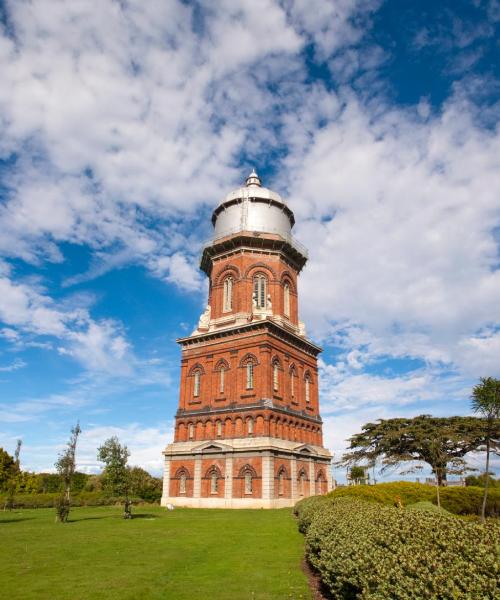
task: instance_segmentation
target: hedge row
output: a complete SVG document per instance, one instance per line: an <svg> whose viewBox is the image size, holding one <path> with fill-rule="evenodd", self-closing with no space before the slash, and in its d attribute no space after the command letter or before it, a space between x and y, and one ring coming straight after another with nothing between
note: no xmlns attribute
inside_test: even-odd
<svg viewBox="0 0 500 600"><path fill-rule="evenodd" d="M307 499L297 504L296 511L299 517L299 527L306 535L306 551L309 562L319 572L323 582L334 598L346 600L356 599L369 600L449 600L468 599L473 600L498 598L500 522L491 519L485 525L437 513L412 511L379 505L354 498L321 498Z"/></svg>
<svg viewBox="0 0 500 600"><path fill-rule="evenodd" d="M61 493L41 493L39 494L19 494L14 496L14 508L51 508L55 506L56 500L60 497ZM79 492L71 495L71 505L76 507L81 506L105 506L119 504L123 503L123 498L115 497L107 495L101 492ZM131 498L133 504L142 504L147 503L142 498ZM0 495L0 507L4 506L7 499L6 494Z"/></svg>
<svg viewBox="0 0 500 600"><path fill-rule="evenodd" d="M437 500L435 487L423 484L407 482L395 482L373 485L364 485L344 487L339 488L329 494L333 499L346 496L363 499L392 507L400 501L404 507L422 501L429 501L436 505ZM440 487L441 506L451 513L463 515L480 514L483 498L484 488L476 487ZM488 516L500 516L500 488L491 488L488 495L487 512Z"/></svg>

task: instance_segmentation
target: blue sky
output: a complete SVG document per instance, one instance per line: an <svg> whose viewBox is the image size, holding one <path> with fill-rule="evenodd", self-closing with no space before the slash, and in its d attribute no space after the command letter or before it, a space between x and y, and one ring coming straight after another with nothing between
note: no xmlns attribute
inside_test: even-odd
<svg viewBox="0 0 500 600"><path fill-rule="evenodd" d="M159 474L162 448L170 439L178 394L179 352L174 339L189 334L203 309L208 287L197 265L202 244L211 235L210 212L255 166L266 185L284 196L296 214L295 236L310 249L310 260L300 280L300 313L313 340L325 347L321 360L321 399L326 445L339 456L348 437L371 419L427 413L436 415L469 414L470 389L480 376L500 376L500 267L499 1L493 0L399 2L395 0L269 1L222 0L210 3L17 0L0 4L0 445L13 450L17 437L23 438L23 465L32 470L50 469L77 419L83 430L78 458L80 469L96 471L96 446L116 433L132 449L131 461Z"/></svg>

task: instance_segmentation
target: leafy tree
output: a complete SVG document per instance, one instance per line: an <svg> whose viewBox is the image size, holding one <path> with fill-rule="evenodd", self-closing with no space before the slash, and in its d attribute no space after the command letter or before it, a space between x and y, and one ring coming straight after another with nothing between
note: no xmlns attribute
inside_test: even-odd
<svg viewBox="0 0 500 600"><path fill-rule="evenodd" d="M480 487L484 488L485 486L486 478L488 481L488 486L495 488L500 485L500 480L495 479L494 474L495 473L489 472L487 478L485 473L478 475L470 475L465 478L465 482L466 486L471 486Z"/></svg>
<svg viewBox="0 0 500 600"><path fill-rule="evenodd" d="M365 424L362 428L362 432L351 437L349 450L337 464L341 466L349 466L364 462L370 464L377 460L381 461L381 472L405 462L421 461L429 464L437 480L438 503L440 502L439 487L446 479L446 475L453 468L464 467L464 455L484 445L486 436L480 419L473 417L459 417L437 418L426 414L412 418L396 418ZM496 426L497 432L499 427L497 421Z"/></svg>
<svg viewBox="0 0 500 600"><path fill-rule="evenodd" d="M497 422L500 416L500 380L490 377L486 378L480 378L480 383L473 388L472 397L472 408L474 412L482 415L484 423L485 442L486 450L486 459L485 474L489 473L490 455L491 448L498 449L499 445L499 434ZM484 523L488 491L489 478L485 477L484 493L481 518Z"/></svg>
<svg viewBox="0 0 500 600"><path fill-rule="evenodd" d="M146 471L139 467L136 466L129 468L130 486L130 494L133 496L137 496L148 501L156 501L161 498L162 488L162 480L152 476Z"/></svg>
<svg viewBox="0 0 500 600"><path fill-rule="evenodd" d="M104 442L102 446L98 448L98 460L105 463L105 467L102 476L102 482L104 489L112 494L125 497L124 508L124 518L128 519L132 518L131 509L131 503L129 499L130 483L130 473L127 464L130 454L126 445L121 445L117 437L113 436Z"/></svg>
<svg viewBox="0 0 500 600"><path fill-rule="evenodd" d="M18 439L17 442L13 460L10 470L10 476L7 482L7 497L5 503L4 510L7 508L12 511L14 504L14 497L16 489L16 479L20 472L20 452L22 444L22 440Z"/></svg>
<svg viewBox="0 0 500 600"><path fill-rule="evenodd" d="M8 486L9 481L18 473L18 467L16 470L16 463L14 458L6 451L2 448L0 448L0 490L6 490Z"/></svg>
<svg viewBox="0 0 500 600"><path fill-rule="evenodd" d="M76 448L78 437L81 433L81 429L78 423L71 431L71 435L66 448L60 455L55 465L63 483L64 489L62 494L56 503L56 509L57 519L61 522L67 522L69 516L71 501L70 495L72 482L74 477L76 461Z"/></svg>
<svg viewBox="0 0 500 600"><path fill-rule="evenodd" d="M350 470L350 479L355 482L359 482L366 483L367 475L366 471L368 467L358 466L353 466Z"/></svg>

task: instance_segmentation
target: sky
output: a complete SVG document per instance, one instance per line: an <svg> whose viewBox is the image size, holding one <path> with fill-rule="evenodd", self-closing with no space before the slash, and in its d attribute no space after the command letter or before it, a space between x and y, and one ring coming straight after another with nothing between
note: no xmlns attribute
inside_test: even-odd
<svg viewBox="0 0 500 600"><path fill-rule="evenodd" d="M83 429L77 455L79 470L97 472L96 447L113 434L131 449L131 462L159 475L162 449L171 439L178 398L180 352L175 340L191 333L206 302L207 282L198 265L203 242L211 237L210 211L256 167L264 185L280 193L296 214L295 237L309 249L309 261L299 280L300 313L312 340L325 348L320 359L320 399L326 446L340 459L347 438L373 419L429 414L438 416L471 414L470 391L480 376L500 377L500 219L499 0L320 0L218 0L208 3L170 0L8 0L0 3L0 445L13 453L17 437L23 439L22 464L26 470L50 470L77 420Z"/></svg>

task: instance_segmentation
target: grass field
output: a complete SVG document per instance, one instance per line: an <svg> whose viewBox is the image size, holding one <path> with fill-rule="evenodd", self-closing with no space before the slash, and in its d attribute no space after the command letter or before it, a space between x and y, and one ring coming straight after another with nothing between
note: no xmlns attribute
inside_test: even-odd
<svg viewBox="0 0 500 600"><path fill-rule="evenodd" d="M127 599L142 600L157 599L188 600L290 599L311 598L306 576L302 573L303 541L290 510L221 510L179 509L169 512L157 507L137 507L133 521L122 520L120 507L72 508L69 523L63 525L54 523L54 511L50 509L26 510L0 513L0 596L10 600L74 600Z"/></svg>

